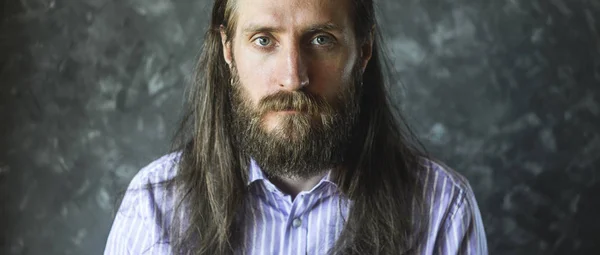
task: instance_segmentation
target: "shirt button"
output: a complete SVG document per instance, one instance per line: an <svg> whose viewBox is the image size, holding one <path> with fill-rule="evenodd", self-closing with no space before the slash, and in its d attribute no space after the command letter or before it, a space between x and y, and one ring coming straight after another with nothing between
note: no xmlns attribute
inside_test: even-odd
<svg viewBox="0 0 600 255"><path fill-rule="evenodd" d="M292 225L295 228L297 228L301 226L302 222L300 218L297 218L293 220Z"/></svg>

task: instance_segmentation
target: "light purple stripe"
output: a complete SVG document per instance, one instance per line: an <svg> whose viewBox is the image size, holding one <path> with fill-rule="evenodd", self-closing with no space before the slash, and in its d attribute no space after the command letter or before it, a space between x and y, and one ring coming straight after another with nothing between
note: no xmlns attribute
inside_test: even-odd
<svg viewBox="0 0 600 255"><path fill-rule="evenodd" d="M303 197L299 195L291 205L281 194L256 165L252 163L249 184L257 182L247 201L252 210L250 215L245 215L244 219L254 221L245 223L246 238L244 242L248 246L238 254L323 254L333 246L340 233L344 223L341 214L347 218L348 210L347 204L351 205L351 201L343 200L342 212L338 211L339 196L336 185L328 180L329 174L318 185ZM420 254L438 253L443 254L487 254L487 246L483 224L476 200L466 179L450 168L431 162L419 175L423 183L423 193L430 219L427 235L418 248ZM173 178L177 174L174 166L178 159L178 154L171 154L153 162L139 172L132 181L110 231L104 253L105 255L120 254L167 254L171 252L167 242L169 237L168 230L173 222L172 215L184 215L174 212L173 190L163 191L159 189L139 190L146 183L155 183ZM303 220L301 227L293 228L294 212L299 212L296 216Z"/></svg>

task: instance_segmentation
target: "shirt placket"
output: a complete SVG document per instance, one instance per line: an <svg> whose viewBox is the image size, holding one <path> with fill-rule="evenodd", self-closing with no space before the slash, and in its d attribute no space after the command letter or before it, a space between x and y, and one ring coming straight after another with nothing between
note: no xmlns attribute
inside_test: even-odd
<svg viewBox="0 0 600 255"><path fill-rule="evenodd" d="M292 205L288 214L286 225L286 232L287 232L285 236L290 239L286 240L284 250L285 254L306 254L307 219L304 213L304 195L298 195L292 203L290 195L286 195L286 199L291 202Z"/></svg>

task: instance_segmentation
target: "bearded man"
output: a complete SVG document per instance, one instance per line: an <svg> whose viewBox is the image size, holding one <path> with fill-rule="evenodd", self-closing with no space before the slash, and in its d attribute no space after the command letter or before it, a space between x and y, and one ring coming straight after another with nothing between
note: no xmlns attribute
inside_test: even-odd
<svg viewBox="0 0 600 255"><path fill-rule="evenodd" d="M121 204L108 238L105 254L441 254L487 254L485 234L477 203L466 179L451 169L435 162L423 152L404 122L392 109L386 86L385 64L372 0L216 0L187 110L178 138L180 147L142 169L132 180Z"/></svg>

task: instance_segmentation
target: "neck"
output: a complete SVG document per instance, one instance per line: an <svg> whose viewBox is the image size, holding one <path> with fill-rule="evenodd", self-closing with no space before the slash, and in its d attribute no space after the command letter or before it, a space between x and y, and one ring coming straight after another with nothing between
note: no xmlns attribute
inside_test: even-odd
<svg viewBox="0 0 600 255"><path fill-rule="evenodd" d="M270 178L270 180L277 188L286 193L292 196L293 201L299 193L303 191L308 191L315 187L319 182L328 172L324 171L323 172L307 178L290 177L286 177Z"/></svg>

